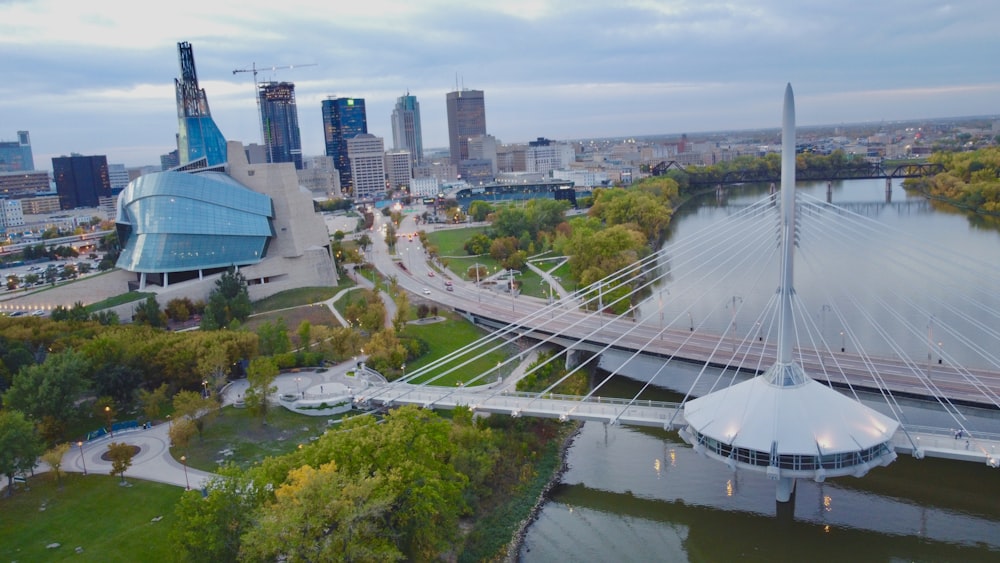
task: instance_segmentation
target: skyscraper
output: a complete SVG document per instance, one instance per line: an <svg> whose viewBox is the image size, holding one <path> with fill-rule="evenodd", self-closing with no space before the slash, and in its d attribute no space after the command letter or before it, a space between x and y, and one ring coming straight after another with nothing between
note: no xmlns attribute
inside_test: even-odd
<svg viewBox="0 0 1000 563"><path fill-rule="evenodd" d="M176 99L179 124L178 145L180 165L194 164L197 168L225 165L227 159L226 140L212 119L204 89L199 88L192 47L188 42L179 42L178 47L181 77L175 80Z"/></svg>
<svg viewBox="0 0 1000 563"><path fill-rule="evenodd" d="M353 187L350 161L348 157L347 141L359 134L367 133L367 125L364 99L356 98L342 98L330 97L322 101L322 117L323 121L326 155L332 157L340 178L341 189L349 193L353 192Z"/></svg>
<svg viewBox="0 0 1000 563"><path fill-rule="evenodd" d="M295 99L294 84L287 82L264 82L259 84L258 92L261 115L261 122L268 163L293 162L296 169L302 169L301 139L297 116L297 108Z"/></svg>
<svg viewBox="0 0 1000 563"><path fill-rule="evenodd" d="M0 141L0 172L30 171L34 170L32 153L29 134L28 131L17 131L18 140L12 142Z"/></svg>
<svg viewBox="0 0 1000 563"><path fill-rule="evenodd" d="M446 93L447 112L451 163L457 166L459 174L462 175L462 161L469 159L468 141L470 137L486 134L486 125L484 92L479 90L463 90Z"/></svg>
<svg viewBox="0 0 1000 563"><path fill-rule="evenodd" d="M105 155L93 156L84 156L76 154L70 156L52 157L53 174L62 209L74 209L80 207L99 207L101 198L108 198L112 196L107 159Z"/></svg>
<svg viewBox="0 0 1000 563"><path fill-rule="evenodd" d="M421 164L423 157L422 139L419 104L415 96L407 94L398 98L391 118L393 137L393 150L409 150L413 164Z"/></svg>

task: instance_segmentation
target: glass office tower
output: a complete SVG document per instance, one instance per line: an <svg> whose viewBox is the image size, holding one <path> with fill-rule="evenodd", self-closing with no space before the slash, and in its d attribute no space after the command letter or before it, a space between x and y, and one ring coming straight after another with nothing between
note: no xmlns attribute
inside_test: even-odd
<svg viewBox="0 0 1000 563"><path fill-rule="evenodd" d="M349 193L353 193L353 186L350 161L348 157L347 140L352 138L359 134L367 133L367 125L364 99L356 98L342 98L330 97L322 101L322 117L323 121L326 155L331 157L340 177L341 189Z"/></svg>
<svg viewBox="0 0 1000 563"><path fill-rule="evenodd" d="M301 170L303 166L302 161L301 141L293 83L285 82L264 82L258 85L258 93L261 115L261 123L267 161L271 163L291 162L295 164L295 168Z"/></svg>

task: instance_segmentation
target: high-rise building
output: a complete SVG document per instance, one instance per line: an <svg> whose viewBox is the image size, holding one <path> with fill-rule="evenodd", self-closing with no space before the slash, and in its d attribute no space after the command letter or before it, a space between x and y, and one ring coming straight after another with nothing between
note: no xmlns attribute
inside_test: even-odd
<svg viewBox="0 0 1000 563"><path fill-rule="evenodd" d="M262 82L258 87L262 131L267 155L268 163L293 162L297 170L302 170L302 159L301 142L294 88L294 84L287 82Z"/></svg>
<svg viewBox="0 0 1000 563"><path fill-rule="evenodd" d="M385 153L385 167L389 189L408 189L412 176L412 164L410 152L406 150L393 150Z"/></svg>
<svg viewBox="0 0 1000 563"><path fill-rule="evenodd" d="M73 209L81 207L99 207L101 198L108 198L112 196L107 159L105 155L90 156L74 155L52 158L53 174L62 209Z"/></svg>
<svg viewBox="0 0 1000 563"><path fill-rule="evenodd" d="M423 161L423 151L419 103L414 95L407 94L398 98L391 119L393 138L393 150L408 150L413 164L418 165Z"/></svg>
<svg viewBox="0 0 1000 563"><path fill-rule="evenodd" d="M127 186L130 180L129 173L124 164L112 164L114 163L108 165L109 182L111 187L112 193L118 193Z"/></svg>
<svg viewBox="0 0 1000 563"><path fill-rule="evenodd" d="M32 196L36 194L50 191L50 180L48 172L44 171L0 172L0 197L13 198L18 198L28 196Z"/></svg>
<svg viewBox="0 0 1000 563"><path fill-rule="evenodd" d="M30 171L34 170L30 138L28 131L17 131L18 140L11 142L0 141L0 172Z"/></svg>
<svg viewBox="0 0 1000 563"><path fill-rule="evenodd" d="M446 93L447 116L448 122L450 155L452 164L457 166L459 175L462 175L463 169L462 161L470 159L468 144L469 139L478 135L486 135L486 121L484 92L480 90L463 90Z"/></svg>
<svg viewBox="0 0 1000 563"><path fill-rule="evenodd" d="M18 230L19 227L23 227L25 223L23 213L22 204L20 200L12 199L4 199L0 198L0 233L5 234Z"/></svg>
<svg viewBox="0 0 1000 563"><path fill-rule="evenodd" d="M355 136L347 141L353 187L352 196L358 199L373 199L386 192L384 158L384 142L382 138L369 134L364 133Z"/></svg>
<svg viewBox="0 0 1000 563"><path fill-rule="evenodd" d="M227 161L226 150L226 140L212 119L204 89L199 88L192 47L188 42L179 42L178 47L181 77L175 80L175 84L179 129L178 137L179 165L184 166L191 165L191 168L216 167L224 165Z"/></svg>
<svg viewBox="0 0 1000 563"><path fill-rule="evenodd" d="M347 141L357 135L367 133L367 125L364 99L358 98L345 98L330 97L322 101L322 114L326 155L332 157L340 178L341 189L349 193L354 192L351 174L351 165L348 155Z"/></svg>

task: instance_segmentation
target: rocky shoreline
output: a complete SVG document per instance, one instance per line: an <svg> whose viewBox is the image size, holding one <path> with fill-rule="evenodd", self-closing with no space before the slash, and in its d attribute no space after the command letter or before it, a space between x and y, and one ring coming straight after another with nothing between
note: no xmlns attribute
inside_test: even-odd
<svg viewBox="0 0 1000 563"><path fill-rule="evenodd" d="M525 518L518 526L506 550L506 555L503 560L508 563L515 563L519 561L519 556L529 527L537 518L542 508L549 499L549 494L552 489L561 482L563 476L568 468L566 461L568 451L582 428L582 423L577 423L574 428L563 440L559 449L559 463L547 483L540 492L533 507Z"/></svg>

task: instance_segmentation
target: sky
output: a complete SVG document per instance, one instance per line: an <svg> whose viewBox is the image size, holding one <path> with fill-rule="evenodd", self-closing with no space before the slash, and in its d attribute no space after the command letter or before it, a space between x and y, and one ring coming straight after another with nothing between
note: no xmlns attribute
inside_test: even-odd
<svg viewBox="0 0 1000 563"><path fill-rule="evenodd" d="M52 156L106 154L109 162L135 166L159 164L159 156L174 149L177 126L174 80L179 74L177 42L191 42L201 88L205 89L213 117L227 139L261 143L252 72L232 72L257 66L259 80L291 81L295 86L304 156L324 154L320 101L332 95L365 98L369 131L392 145L390 117L396 98L410 92L420 103L424 148L447 147L446 93L460 87L485 91L487 131L503 143L525 142L540 137L559 140L689 133L780 127L783 89L790 82L796 94L797 123L801 126L1000 114L1000 3L993 0L824 0L333 0L317 1L231 0L150 2L115 0L0 0L0 141L14 141L18 130L29 130L36 169L50 169Z"/></svg>

